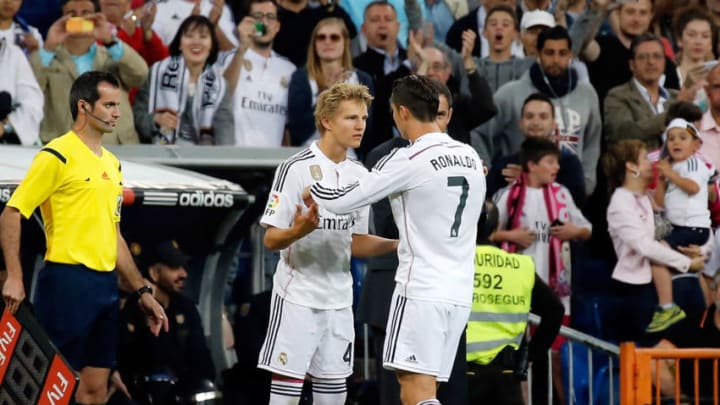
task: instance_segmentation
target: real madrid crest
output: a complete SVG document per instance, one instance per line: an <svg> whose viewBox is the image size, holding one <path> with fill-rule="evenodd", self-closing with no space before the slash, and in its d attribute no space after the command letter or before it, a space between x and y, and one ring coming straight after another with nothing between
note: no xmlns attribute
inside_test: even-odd
<svg viewBox="0 0 720 405"><path fill-rule="evenodd" d="M287 89L289 86L289 81L287 77L282 77L280 81L280 84L282 87Z"/></svg>
<svg viewBox="0 0 720 405"><path fill-rule="evenodd" d="M310 171L311 175L314 180L318 181L322 180L323 176L320 165L311 165L310 167Z"/></svg>
<svg viewBox="0 0 720 405"><path fill-rule="evenodd" d="M288 357L286 353L285 352L281 352L278 358L278 360L282 365L286 365L288 361Z"/></svg>

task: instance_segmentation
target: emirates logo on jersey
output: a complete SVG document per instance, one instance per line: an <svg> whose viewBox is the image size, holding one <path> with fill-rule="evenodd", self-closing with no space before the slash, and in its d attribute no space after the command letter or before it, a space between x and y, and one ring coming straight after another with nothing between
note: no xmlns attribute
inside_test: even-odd
<svg viewBox="0 0 720 405"><path fill-rule="evenodd" d="M356 220L355 215L340 215L336 216L321 216L318 223L318 229L333 230L347 230L352 228L355 224Z"/></svg>

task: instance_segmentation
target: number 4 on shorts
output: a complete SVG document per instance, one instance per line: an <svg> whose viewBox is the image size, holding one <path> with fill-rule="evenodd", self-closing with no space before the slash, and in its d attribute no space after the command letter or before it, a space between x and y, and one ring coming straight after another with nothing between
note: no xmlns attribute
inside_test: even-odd
<svg viewBox="0 0 720 405"><path fill-rule="evenodd" d="M343 356L343 361L349 364L351 363L352 349L352 342L349 342L345 352Z"/></svg>

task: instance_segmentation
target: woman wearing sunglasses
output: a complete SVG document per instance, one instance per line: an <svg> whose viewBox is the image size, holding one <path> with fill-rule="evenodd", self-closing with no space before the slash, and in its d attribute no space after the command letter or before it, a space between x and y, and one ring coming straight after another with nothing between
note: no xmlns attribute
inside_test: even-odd
<svg viewBox="0 0 720 405"><path fill-rule="evenodd" d="M335 83L342 82L365 85L370 89L370 93L374 95L374 89L371 77L366 73L353 68L348 31L342 19L332 17L321 20L315 27L312 34L312 41L308 49L307 65L293 72L289 85L288 106L288 127L292 146L308 145L314 140L319 138L313 114L318 94ZM372 126L368 122L367 129Z"/></svg>

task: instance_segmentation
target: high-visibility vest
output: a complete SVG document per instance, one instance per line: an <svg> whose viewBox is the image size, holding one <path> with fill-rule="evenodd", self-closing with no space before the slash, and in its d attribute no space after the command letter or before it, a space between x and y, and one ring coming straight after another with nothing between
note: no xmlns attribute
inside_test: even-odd
<svg viewBox="0 0 720 405"><path fill-rule="evenodd" d="M535 268L533 260L530 256L510 253L493 246L485 245L476 248L473 305L467 327L467 361L483 365L489 364L504 347L511 346L514 350L519 347L524 335L530 309L530 304L535 278Z"/></svg>

